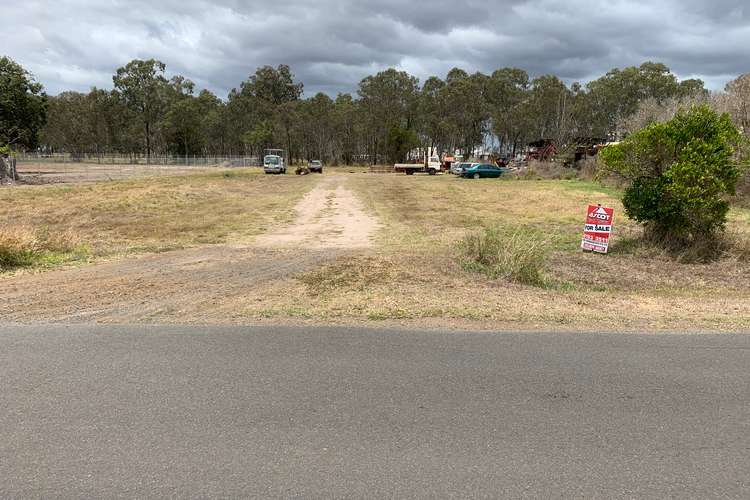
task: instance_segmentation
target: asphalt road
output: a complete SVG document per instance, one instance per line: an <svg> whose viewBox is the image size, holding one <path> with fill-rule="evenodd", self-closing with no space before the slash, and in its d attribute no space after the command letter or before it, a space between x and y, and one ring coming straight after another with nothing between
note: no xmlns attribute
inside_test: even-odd
<svg viewBox="0 0 750 500"><path fill-rule="evenodd" d="M512 334L400 332L341 328L266 328L57 326L53 327L0 327L0 498L221 497L453 497L746 498L750 496L750 335Z"/></svg>

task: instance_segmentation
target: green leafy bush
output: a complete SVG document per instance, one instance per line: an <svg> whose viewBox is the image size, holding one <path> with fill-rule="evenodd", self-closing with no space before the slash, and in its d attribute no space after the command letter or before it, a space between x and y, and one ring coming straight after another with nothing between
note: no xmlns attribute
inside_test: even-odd
<svg viewBox="0 0 750 500"><path fill-rule="evenodd" d="M607 169L623 177L629 184L625 190L623 204L629 217L645 225L650 236L661 241L683 245L687 243L698 244L714 236L724 227L729 206L727 196L734 194L741 171L737 157L741 136L727 114L719 115L704 104L680 112L668 122L653 124L635 133L619 144L609 146L601 152L601 158Z"/></svg>

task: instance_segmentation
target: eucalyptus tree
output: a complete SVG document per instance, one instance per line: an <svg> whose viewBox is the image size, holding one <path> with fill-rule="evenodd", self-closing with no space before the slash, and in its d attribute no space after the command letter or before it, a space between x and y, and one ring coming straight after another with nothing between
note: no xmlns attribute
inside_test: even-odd
<svg viewBox="0 0 750 500"><path fill-rule="evenodd" d="M403 146L402 141L414 133L418 93L418 79L405 72L391 68L367 77L360 82L359 87L360 104L365 113L365 117L370 137L372 159L375 163L379 155L388 152L391 160L400 160L399 156Z"/></svg>
<svg viewBox="0 0 750 500"><path fill-rule="evenodd" d="M465 156L471 156L476 146L482 144L487 127L489 116L486 98L487 76L480 73L469 75L464 71L456 68L448 73L445 86L441 91L447 104L448 116L448 130L454 144L463 151Z"/></svg>
<svg viewBox="0 0 750 500"><path fill-rule="evenodd" d="M203 129L204 111L199 100L192 95L172 102L167 111L162 124L168 151L186 156L204 153L205 139L205 134Z"/></svg>
<svg viewBox="0 0 750 500"><path fill-rule="evenodd" d="M164 75L165 71L165 64L154 59L144 60L137 59L130 62L125 66L118 68L113 78L114 86L126 105L141 124L147 157L151 157L155 124L161 119L165 106L165 91L169 83Z"/></svg>
<svg viewBox="0 0 750 500"><path fill-rule="evenodd" d="M294 104L299 100L303 92L303 83L296 82L289 66L280 64L277 68L266 66L261 67L240 84L240 89L234 89L229 93L227 115L234 124L234 137L236 141L246 144L253 144L256 149L269 142L266 138L270 126L274 127L273 136L277 141L286 143L288 149L292 149L292 131L296 108ZM251 143L246 142L247 137L255 138Z"/></svg>
<svg viewBox="0 0 750 500"><path fill-rule="evenodd" d="M659 103L671 98L685 96L691 94L705 94L703 81L691 79L680 82L667 66L661 63L646 62L638 67L629 67L622 69L613 69L603 76L587 84L589 104L593 134L604 137L620 135L621 131L619 127L623 120L636 112L641 102L651 99Z"/></svg>
<svg viewBox="0 0 750 500"><path fill-rule="evenodd" d="M427 79L423 85L419 98L419 131L423 144L438 151L450 149L450 132L447 118L449 111L448 103L443 90L447 84L438 77L434 76Z"/></svg>
<svg viewBox="0 0 750 500"><path fill-rule="evenodd" d="M573 128L572 116L573 110L573 93L559 78L553 75L544 75L534 79L531 83L529 94L528 105L526 112L530 114L530 138L535 139L545 139L550 140L556 144L565 144L571 137L571 132Z"/></svg>
<svg viewBox="0 0 750 500"><path fill-rule="evenodd" d="M366 150L367 139L366 134L366 125L362 108L351 94L345 93L337 96L334 102L332 118L334 130L334 140L333 161L345 164L352 164L357 156Z"/></svg>
<svg viewBox="0 0 750 500"><path fill-rule="evenodd" d="M521 113L524 100L528 98L528 93L530 84L528 75L525 71L515 68L502 68L494 72L487 83L486 98L490 111L492 131L499 140L501 148L511 150L513 155L521 142L525 139L525 135L528 131L527 121Z"/></svg>
<svg viewBox="0 0 750 500"><path fill-rule="evenodd" d="M74 154L78 155L92 151L97 140L91 135L92 129L89 124L91 117L87 95L79 92L65 91L56 96L50 97L48 103L48 120L41 132L41 137L45 144L56 150L66 150Z"/></svg>
<svg viewBox="0 0 750 500"><path fill-rule="evenodd" d="M8 57L2 56L0 60L0 146L9 145L26 148L36 147L40 130L45 123L47 110L47 97L41 84L35 81L32 75L20 65Z"/></svg>
<svg viewBox="0 0 750 500"><path fill-rule="evenodd" d="M228 149L228 131L232 124L225 119L226 111L226 104L214 94L208 90L204 89L199 94L197 98L202 115L201 126L202 133L204 140L204 147L207 154L220 155L224 156L231 153Z"/></svg>
<svg viewBox="0 0 750 500"><path fill-rule="evenodd" d="M306 160L318 159L328 162L335 156L334 149L336 145L335 137L336 133L335 103L329 96L323 93L317 93L316 95L301 102L299 106L299 136L304 157Z"/></svg>
<svg viewBox="0 0 750 500"><path fill-rule="evenodd" d="M728 83L725 88L726 96L726 108L732 117L734 122L745 135L750 135L750 73L742 75Z"/></svg>

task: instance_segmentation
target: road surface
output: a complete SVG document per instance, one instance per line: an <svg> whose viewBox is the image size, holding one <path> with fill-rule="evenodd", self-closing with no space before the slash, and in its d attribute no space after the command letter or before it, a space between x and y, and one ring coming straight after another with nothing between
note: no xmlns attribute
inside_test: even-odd
<svg viewBox="0 0 750 500"><path fill-rule="evenodd" d="M391 331L343 328L82 326L0 327L0 498L200 497L464 497L737 498L750 496L750 335L515 334Z"/></svg>

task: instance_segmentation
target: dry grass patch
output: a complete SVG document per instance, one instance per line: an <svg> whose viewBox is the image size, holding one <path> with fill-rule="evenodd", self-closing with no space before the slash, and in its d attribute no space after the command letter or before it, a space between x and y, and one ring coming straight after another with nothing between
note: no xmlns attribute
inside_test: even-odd
<svg viewBox="0 0 750 500"><path fill-rule="evenodd" d="M413 278L399 271L394 265L392 259L371 256L359 257L346 256L338 259L317 269L303 274L298 277L299 281L306 285L308 293L318 296L323 296L335 291L350 291L365 292L373 287L394 281Z"/></svg>
<svg viewBox="0 0 750 500"><path fill-rule="evenodd" d="M28 186L0 190L0 220L13 220L15 224L33 229L44 228L51 234L75 233L89 249L94 257L125 253L159 251L205 244L246 242L269 227L292 220L294 204L316 183L315 177L265 176L255 172L232 170L212 173L107 182L87 185L47 186Z"/></svg>
<svg viewBox="0 0 750 500"><path fill-rule="evenodd" d="M12 270L18 268L42 265L50 265L67 260L80 260L86 258L89 252L87 247L82 244L78 235L69 230L58 232L51 231L47 228L37 229L19 225L0 226L0 272Z"/></svg>
<svg viewBox="0 0 750 500"><path fill-rule="evenodd" d="M380 234L380 242L389 249L431 251L437 246L450 246L463 239L467 232L488 227L498 228L508 235L519 229L540 234L549 250L578 249L587 205L595 201L616 208L616 228L618 232L632 229L636 226L622 216L622 208L615 191L582 181L527 181L490 179L470 180L447 176L413 176L352 177L349 182L368 207L387 223L387 229Z"/></svg>
<svg viewBox="0 0 750 500"><path fill-rule="evenodd" d="M567 259L576 262L606 262L620 268L620 274L627 275L634 262L671 262L675 260L673 255L643 241L641 228L625 216L616 190L581 181L569 181L465 180L447 176L402 178L393 176L373 179L353 179L351 184L366 203L386 223L378 241L389 252L424 255L428 261L430 255L451 255L460 259L460 242L490 226L506 242L515 234L528 235L530 240L538 241L550 254L559 256L556 262ZM615 230L611 255L586 255L579 250L586 208L591 203L600 203L615 208ZM750 210L735 208L730 212L723 257L720 261L706 266L743 266L750 241Z"/></svg>

